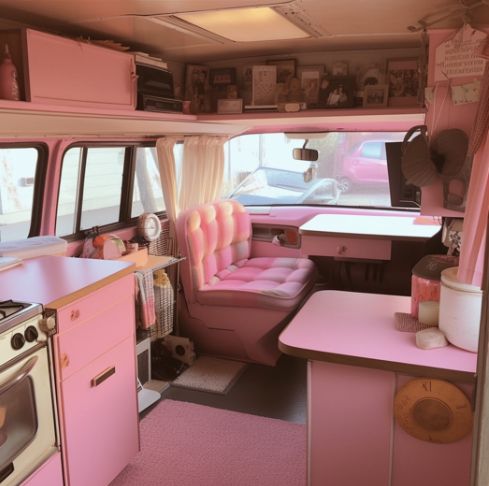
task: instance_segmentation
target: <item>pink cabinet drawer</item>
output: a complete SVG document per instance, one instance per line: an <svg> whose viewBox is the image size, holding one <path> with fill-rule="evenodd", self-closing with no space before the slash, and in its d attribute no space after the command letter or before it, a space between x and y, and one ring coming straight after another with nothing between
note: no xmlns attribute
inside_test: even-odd
<svg viewBox="0 0 489 486"><path fill-rule="evenodd" d="M391 241L387 239L361 238L352 238L328 236L302 235L301 254L305 256L313 255L318 256L328 256L342 258L353 258L383 260L390 260L391 256Z"/></svg>
<svg viewBox="0 0 489 486"><path fill-rule="evenodd" d="M61 384L62 436L66 467L70 486L107 486L139 450L139 441L135 362L135 348L133 339L127 339L73 375Z"/></svg>
<svg viewBox="0 0 489 486"><path fill-rule="evenodd" d="M56 452L33 473L24 481L21 484L21 486L63 486L63 477L60 452Z"/></svg>
<svg viewBox="0 0 489 486"><path fill-rule="evenodd" d="M134 276L130 274L89 294L62 308L57 312L58 326L58 332L63 333L80 324L101 315L124 302L130 301L134 301ZM113 322L114 327L122 326L123 322Z"/></svg>
<svg viewBox="0 0 489 486"><path fill-rule="evenodd" d="M26 29L28 71L30 91L30 101L43 103L115 109L135 109L135 68L133 55L129 54L29 29Z"/></svg>
<svg viewBox="0 0 489 486"><path fill-rule="evenodd" d="M54 337L58 371L61 380L64 380L84 366L92 361L123 340L129 337L134 341L135 324L134 313L134 301L129 298L123 301L115 302L111 308L102 310L98 315L73 327L68 331L57 335Z"/></svg>

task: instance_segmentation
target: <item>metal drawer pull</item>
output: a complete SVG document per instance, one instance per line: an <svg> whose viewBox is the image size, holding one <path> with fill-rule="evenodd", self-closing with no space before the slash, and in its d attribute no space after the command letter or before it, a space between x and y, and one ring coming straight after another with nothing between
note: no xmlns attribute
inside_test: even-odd
<svg viewBox="0 0 489 486"><path fill-rule="evenodd" d="M101 373L95 377L91 379L91 387L95 387L99 385L107 379L114 374L115 374L116 370L115 366L108 368Z"/></svg>
<svg viewBox="0 0 489 486"><path fill-rule="evenodd" d="M73 309L71 312L70 317L72 321L75 320L76 320L80 317L80 313L79 309Z"/></svg>

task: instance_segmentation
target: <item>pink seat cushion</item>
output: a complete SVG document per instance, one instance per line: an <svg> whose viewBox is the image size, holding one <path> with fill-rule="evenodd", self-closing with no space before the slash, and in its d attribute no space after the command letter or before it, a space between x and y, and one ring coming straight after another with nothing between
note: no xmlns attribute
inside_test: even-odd
<svg viewBox="0 0 489 486"><path fill-rule="evenodd" d="M315 267L312 261L304 258L262 257L240 260L220 271L197 291L197 300L200 304L224 306L254 307L290 310L297 306L311 287L314 281Z"/></svg>

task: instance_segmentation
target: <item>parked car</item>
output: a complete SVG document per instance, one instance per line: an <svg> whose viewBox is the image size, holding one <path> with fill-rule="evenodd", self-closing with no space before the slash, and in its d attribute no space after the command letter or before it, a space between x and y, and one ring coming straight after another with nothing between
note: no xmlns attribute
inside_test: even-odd
<svg viewBox="0 0 489 486"><path fill-rule="evenodd" d="M329 178L314 178L308 179L304 172L267 167L259 167L245 178L232 192L229 197L237 200L245 205L306 203L317 204L336 204L340 193L337 180Z"/></svg>
<svg viewBox="0 0 489 486"><path fill-rule="evenodd" d="M339 188L341 192L345 193L350 191L354 185L377 184L388 184L388 173L385 149L385 140L368 140L362 142L348 155L343 159L342 172L337 177Z"/></svg>

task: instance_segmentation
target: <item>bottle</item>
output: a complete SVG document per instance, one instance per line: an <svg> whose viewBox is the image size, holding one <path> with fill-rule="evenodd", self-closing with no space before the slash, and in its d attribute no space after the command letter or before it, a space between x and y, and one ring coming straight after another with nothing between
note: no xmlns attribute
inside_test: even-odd
<svg viewBox="0 0 489 486"><path fill-rule="evenodd" d="M0 98L10 100L20 100L20 94L17 76L17 70L11 58L8 44L5 44L4 58L0 66Z"/></svg>

